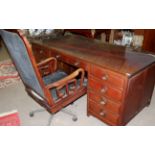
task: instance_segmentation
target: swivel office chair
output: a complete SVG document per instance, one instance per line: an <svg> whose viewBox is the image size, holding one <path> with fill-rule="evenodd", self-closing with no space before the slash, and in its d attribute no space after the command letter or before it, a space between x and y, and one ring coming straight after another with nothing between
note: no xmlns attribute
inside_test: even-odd
<svg viewBox="0 0 155 155"><path fill-rule="evenodd" d="M25 89L29 96L30 96L45 109L52 114L53 114L61 110L68 105L72 103L77 99L86 93L87 87L86 89L86 84L84 82L84 70L81 68L78 69L69 75L68 75L63 71L57 70L57 59L53 57L47 59L37 64L33 55L31 47L27 39L24 35L20 30L15 31L17 32L12 32L4 30L0 30L0 34L12 59L25 87ZM77 117L73 114L72 113L67 111L67 113L73 116L73 121L77 120ZM36 111L34 111L29 114L33 116ZM50 124L52 117L50 117L48 125Z"/></svg>

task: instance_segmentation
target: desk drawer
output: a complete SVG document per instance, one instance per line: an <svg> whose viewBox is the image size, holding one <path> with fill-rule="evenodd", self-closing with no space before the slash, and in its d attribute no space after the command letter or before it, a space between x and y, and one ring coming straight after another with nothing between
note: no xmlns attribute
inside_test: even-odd
<svg viewBox="0 0 155 155"><path fill-rule="evenodd" d="M97 94L96 93L92 91L88 91L88 95L90 100L95 101L93 102L102 108L106 108L105 109L112 112L113 113L119 114L121 105L120 103L117 103L110 100L104 96Z"/></svg>
<svg viewBox="0 0 155 155"><path fill-rule="evenodd" d="M103 96L110 98L112 100L113 100L117 101L122 102L123 96L123 91L120 90L106 84L100 80L98 80L94 78L91 78L90 76L89 80L89 84L88 88L93 91L95 92L95 95L97 93Z"/></svg>
<svg viewBox="0 0 155 155"><path fill-rule="evenodd" d="M113 124L117 124L119 119L119 115L117 114L113 114L103 107L98 106L97 104L92 101L89 100L89 111L91 115L91 112L98 118L104 122L111 122Z"/></svg>
<svg viewBox="0 0 155 155"><path fill-rule="evenodd" d="M59 55L58 58L59 56L59 60L61 60L63 62L78 68L82 68L87 71L88 69L87 65L88 66L84 61L83 63L83 61L76 58L70 57L72 56Z"/></svg>
<svg viewBox="0 0 155 155"><path fill-rule="evenodd" d="M91 74L98 78L106 83L108 83L115 87L120 88L118 89L123 89L124 85L124 81L125 81L123 76L121 76L121 75L110 71L99 67L97 66L91 66L90 71Z"/></svg>

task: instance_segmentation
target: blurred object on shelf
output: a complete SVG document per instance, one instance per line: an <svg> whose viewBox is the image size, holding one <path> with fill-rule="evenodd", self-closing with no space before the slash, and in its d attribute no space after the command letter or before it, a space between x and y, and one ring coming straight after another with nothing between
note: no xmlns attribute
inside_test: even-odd
<svg viewBox="0 0 155 155"><path fill-rule="evenodd" d="M113 33L113 43L117 45L127 46L131 46L132 44L134 34L132 30L110 30L115 32L110 32ZM112 43L112 36L111 38L111 42L109 43Z"/></svg>
<svg viewBox="0 0 155 155"><path fill-rule="evenodd" d="M131 47L137 51L142 51L140 50L148 52L155 53L155 29L132 29L129 31L133 33L133 37L132 42L130 46ZM122 40L123 36L122 31L124 30L113 30L115 31L114 38L114 44L121 45L122 45Z"/></svg>
<svg viewBox="0 0 155 155"><path fill-rule="evenodd" d="M133 32L129 31L122 31L123 34L122 43L123 46L129 46L127 47L131 46L134 34L133 36Z"/></svg>
<svg viewBox="0 0 155 155"><path fill-rule="evenodd" d="M114 43L115 31L116 30L112 29L110 35L109 39L109 43L112 44Z"/></svg>
<svg viewBox="0 0 155 155"><path fill-rule="evenodd" d="M136 48L141 48L143 44L144 36L142 35L134 35L133 38L133 46Z"/></svg>
<svg viewBox="0 0 155 155"><path fill-rule="evenodd" d="M28 31L30 36L33 37L35 37L40 36L44 34L46 30L44 29L29 29Z"/></svg>
<svg viewBox="0 0 155 155"><path fill-rule="evenodd" d="M39 39L43 40L45 39L49 39L56 38L62 36L63 32L63 30L59 29L24 29L26 30L22 30L28 38Z"/></svg>

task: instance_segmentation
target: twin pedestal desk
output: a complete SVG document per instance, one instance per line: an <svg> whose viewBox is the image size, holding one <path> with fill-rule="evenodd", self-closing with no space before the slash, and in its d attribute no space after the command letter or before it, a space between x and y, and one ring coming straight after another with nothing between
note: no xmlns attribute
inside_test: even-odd
<svg viewBox="0 0 155 155"><path fill-rule="evenodd" d="M154 87L155 79L155 57L147 54L128 51L125 47L106 44L101 43L95 40L73 35L74 36L66 36L56 39L39 41L35 40L31 41L32 47L36 61L40 61L46 58L51 57L55 57L59 62L70 65L74 67L82 68L86 71L88 80L87 99L87 116L92 115L102 121L110 125L125 125L139 112L146 106L150 104L151 99Z"/></svg>

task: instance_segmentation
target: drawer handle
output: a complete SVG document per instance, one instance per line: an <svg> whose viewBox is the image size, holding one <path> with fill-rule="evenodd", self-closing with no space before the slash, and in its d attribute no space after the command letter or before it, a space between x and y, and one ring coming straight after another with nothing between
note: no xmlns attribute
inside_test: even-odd
<svg viewBox="0 0 155 155"><path fill-rule="evenodd" d="M56 57L57 59L61 57L60 55L56 55Z"/></svg>
<svg viewBox="0 0 155 155"><path fill-rule="evenodd" d="M43 50L40 50L40 54L43 53Z"/></svg>
<svg viewBox="0 0 155 155"><path fill-rule="evenodd" d="M106 80L104 81L108 80L109 76L108 75L104 75L102 78L102 80Z"/></svg>
<svg viewBox="0 0 155 155"><path fill-rule="evenodd" d="M78 66L80 63L79 62L75 62L74 65L74 66Z"/></svg>
<svg viewBox="0 0 155 155"><path fill-rule="evenodd" d="M103 105L107 104L107 99L103 98L102 98L100 102L101 105Z"/></svg>
<svg viewBox="0 0 155 155"><path fill-rule="evenodd" d="M99 116L105 117L106 113L103 111L102 110L99 114L101 115Z"/></svg>
<svg viewBox="0 0 155 155"><path fill-rule="evenodd" d="M108 89L107 87L103 87L101 90L101 93L106 93Z"/></svg>

